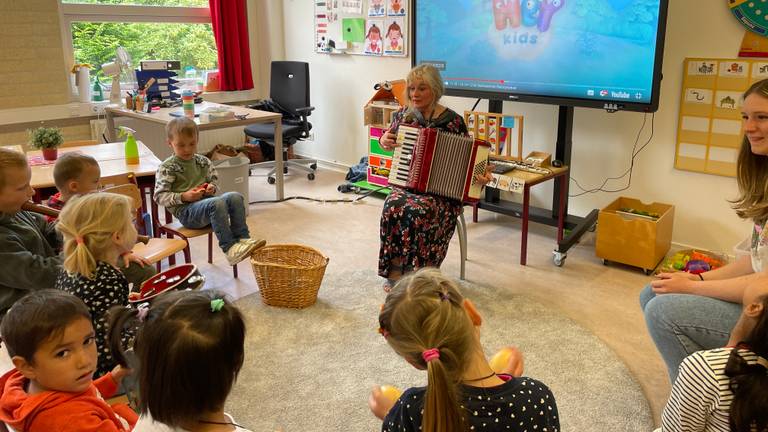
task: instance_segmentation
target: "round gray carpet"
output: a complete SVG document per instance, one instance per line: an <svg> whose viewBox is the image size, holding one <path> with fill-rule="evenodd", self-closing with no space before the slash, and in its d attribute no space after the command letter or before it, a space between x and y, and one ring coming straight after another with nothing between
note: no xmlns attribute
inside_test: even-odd
<svg viewBox="0 0 768 432"><path fill-rule="evenodd" d="M286 432L303 431L380 431L380 422L367 409L367 398L373 384L391 384L403 388L425 384L426 376L396 355L377 332L377 315L384 298L380 279L370 271L347 271L325 276L316 305L301 311L264 306L258 293L236 302L247 317L246 361L226 408L240 423L253 431L270 431L282 426ZM511 295L497 289L462 283L464 295L474 301L484 319L481 335L486 352L489 356L505 345L518 345L525 354L525 375L538 379L550 387L556 397L563 431L652 431L653 424L649 407L638 384L615 354L596 337L569 319L526 297Z"/></svg>

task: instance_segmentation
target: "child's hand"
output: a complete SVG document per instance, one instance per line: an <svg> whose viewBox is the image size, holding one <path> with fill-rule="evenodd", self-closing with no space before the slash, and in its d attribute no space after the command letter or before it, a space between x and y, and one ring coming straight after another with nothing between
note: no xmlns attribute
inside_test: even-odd
<svg viewBox="0 0 768 432"><path fill-rule="evenodd" d="M118 365L112 371L112 377L114 381L118 384L120 384L123 378L128 375L132 373L132 370Z"/></svg>
<svg viewBox="0 0 768 432"><path fill-rule="evenodd" d="M207 195L214 195L216 191L216 189L214 185L212 184L206 184L205 193Z"/></svg>
<svg viewBox="0 0 768 432"><path fill-rule="evenodd" d="M369 397L368 404L371 411L377 418L383 420L387 414L389 412L396 402L384 395L380 386L374 386Z"/></svg>
<svg viewBox="0 0 768 432"><path fill-rule="evenodd" d="M129 267L130 263L132 262L137 264L141 267L151 265L151 263L143 258L132 253L133 252L129 252L122 255L123 260L125 268Z"/></svg>
<svg viewBox="0 0 768 432"><path fill-rule="evenodd" d="M206 190L197 188L193 188L181 194L182 202L194 202L199 201L203 196Z"/></svg>

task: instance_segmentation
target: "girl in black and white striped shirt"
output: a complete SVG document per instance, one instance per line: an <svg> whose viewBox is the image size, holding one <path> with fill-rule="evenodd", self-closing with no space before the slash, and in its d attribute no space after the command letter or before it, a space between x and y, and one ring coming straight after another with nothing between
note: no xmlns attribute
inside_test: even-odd
<svg viewBox="0 0 768 432"><path fill-rule="evenodd" d="M768 337L768 276L764 276L747 286L744 293L742 313L732 333L727 347L697 352L687 357L682 363L669 400L664 410L662 421L662 431L763 432L768 430Z"/></svg>

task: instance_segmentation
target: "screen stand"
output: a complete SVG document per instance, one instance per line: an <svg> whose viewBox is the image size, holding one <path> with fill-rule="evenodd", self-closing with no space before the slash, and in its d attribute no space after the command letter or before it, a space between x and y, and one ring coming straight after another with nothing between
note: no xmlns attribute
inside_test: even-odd
<svg viewBox="0 0 768 432"><path fill-rule="evenodd" d="M565 224L566 233L554 251L554 261L556 265L561 266L568 250L575 245L585 232L594 228L597 220L598 210L594 208L585 218L568 214L568 190L566 182L566 190L562 192L557 180L554 186L551 210L534 207L529 208L529 220L556 227L558 222L557 208L559 208L561 193L564 200ZM571 161L572 139L574 108L570 106L559 106L557 136L555 158L561 160L565 165L570 167ZM486 187L484 199L477 204L479 208L515 217L522 217L522 204L500 200L500 190ZM489 100L489 113L502 113L503 101L499 100Z"/></svg>

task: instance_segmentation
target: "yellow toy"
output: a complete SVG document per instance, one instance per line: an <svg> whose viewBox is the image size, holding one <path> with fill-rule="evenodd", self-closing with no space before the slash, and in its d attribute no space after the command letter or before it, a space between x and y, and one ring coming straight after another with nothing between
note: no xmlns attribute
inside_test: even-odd
<svg viewBox="0 0 768 432"><path fill-rule="evenodd" d="M524 367L524 363L522 353L515 347L505 347L492 356L489 363L493 371L499 374L509 374L516 377L522 376Z"/></svg>
<svg viewBox="0 0 768 432"><path fill-rule="evenodd" d="M401 395L402 395L403 391L397 387L388 385L381 385L380 389L383 395L394 403L398 400Z"/></svg>

